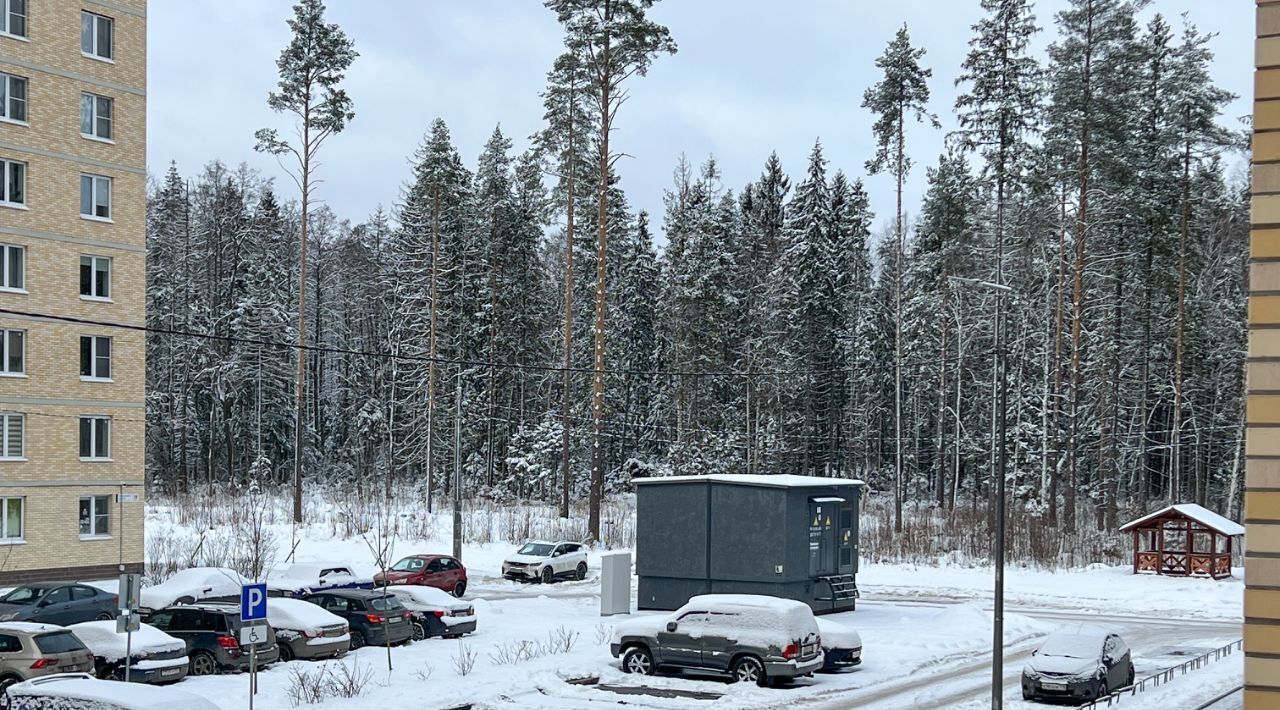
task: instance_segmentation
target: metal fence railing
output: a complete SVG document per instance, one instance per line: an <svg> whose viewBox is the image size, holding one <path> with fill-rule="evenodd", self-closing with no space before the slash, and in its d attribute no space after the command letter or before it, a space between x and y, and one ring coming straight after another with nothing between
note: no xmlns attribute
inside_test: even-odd
<svg viewBox="0 0 1280 710"><path fill-rule="evenodd" d="M1093 710L1120 704L1123 697L1136 695L1169 682L1179 677L1232 654L1242 648L1242 639L1188 660L1181 664L1143 678L1132 685L1080 706L1081 709Z"/></svg>

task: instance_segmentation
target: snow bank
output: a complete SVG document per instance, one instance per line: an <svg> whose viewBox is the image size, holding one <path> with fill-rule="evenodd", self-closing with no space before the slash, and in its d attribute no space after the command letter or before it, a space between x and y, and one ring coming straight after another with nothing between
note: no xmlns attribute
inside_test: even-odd
<svg viewBox="0 0 1280 710"><path fill-rule="evenodd" d="M112 662L126 658L127 635L116 631L116 620L106 620L74 624L67 627L96 656ZM144 657L152 654L186 650L186 641L175 638L148 624L140 624L139 629L132 634L131 651L134 657Z"/></svg>
<svg viewBox="0 0 1280 710"><path fill-rule="evenodd" d="M197 567L180 571L160 584L141 589L140 598L141 606L154 610L172 605L180 598L187 597L197 601L212 597L239 596L241 587L251 582L234 570L228 568L208 567Z"/></svg>
<svg viewBox="0 0 1280 710"><path fill-rule="evenodd" d="M43 678L10 686L10 696L18 699L36 697L72 698L103 703L113 707L127 707L142 710L219 710L217 705L196 695L176 689L92 678L86 675L69 675Z"/></svg>
<svg viewBox="0 0 1280 710"><path fill-rule="evenodd" d="M296 599L270 597L267 602L268 608L268 622L273 628L297 631L314 632L323 627L339 625L346 626L347 622L342 618L310 602Z"/></svg>

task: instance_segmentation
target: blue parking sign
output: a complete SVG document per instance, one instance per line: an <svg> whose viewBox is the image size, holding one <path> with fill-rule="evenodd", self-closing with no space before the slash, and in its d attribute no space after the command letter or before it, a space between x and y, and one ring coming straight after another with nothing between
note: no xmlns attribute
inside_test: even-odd
<svg viewBox="0 0 1280 710"><path fill-rule="evenodd" d="M252 621L265 619L267 615L267 598L266 583L261 584L250 584L242 586L241 596L240 615L242 621Z"/></svg>

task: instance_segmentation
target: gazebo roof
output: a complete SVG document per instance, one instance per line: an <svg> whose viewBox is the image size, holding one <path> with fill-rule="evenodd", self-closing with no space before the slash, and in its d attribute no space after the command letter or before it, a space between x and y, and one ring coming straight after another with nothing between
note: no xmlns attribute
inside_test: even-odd
<svg viewBox="0 0 1280 710"><path fill-rule="evenodd" d="M1142 526L1146 523L1171 513L1190 519L1221 534L1229 536L1239 536L1245 534L1245 528L1239 524L1196 504L1175 504L1150 514L1121 526L1120 531L1124 532Z"/></svg>

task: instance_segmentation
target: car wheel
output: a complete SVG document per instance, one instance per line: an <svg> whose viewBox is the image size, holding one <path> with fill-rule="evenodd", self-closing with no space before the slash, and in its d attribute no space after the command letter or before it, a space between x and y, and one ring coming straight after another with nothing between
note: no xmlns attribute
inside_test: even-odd
<svg viewBox="0 0 1280 710"><path fill-rule="evenodd" d="M763 686L767 684L767 677L762 664L757 658L750 656L744 656L736 660L732 665L731 670L733 682L750 683L755 683Z"/></svg>
<svg viewBox="0 0 1280 710"><path fill-rule="evenodd" d="M546 584L551 584L554 580L554 575L552 570L549 566L542 569L541 575L541 581Z"/></svg>
<svg viewBox="0 0 1280 710"><path fill-rule="evenodd" d="M585 579L587 574L588 568L586 562L580 562L576 568L576 579L580 581Z"/></svg>
<svg viewBox="0 0 1280 710"><path fill-rule="evenodd" d="M101 612L94 618L100 621L107 620L111 620L115 618L110 612Z"/></svg>
<svg viewBox="0 0 1280 710"><path fill-rule="evenodd" d="M217 670L217 663L214 657L210 654L206 652L198 652L191 655L189 665L189 674L193 676L203 676L216 674Z"/></svg>
<svg viewBox="0 0 1280 710"><path fill-rule="evenodd" d="M353 651L363 647L366 645L366 640L364 634L359 631L352 631L350 634L350 647Z"/></svg>
<svg viewBox="0 0 1280 710"><path fill-rule="evenodd" d="M295 656L290 644L284 642L278 643L279 655L279 661L284 662L289 662L294 660Z"/></svg>
<svg viewBox="0 0 1280 710"><path fill-rule="evenodd" d="M652 655L648 649L642 646L633 646L626 651L622 658L622 668L625 672L642 675L653 675L655 668Z"/></svg>
<svg viewBox="0 0 1280 710"><path fill-rule="evenodd" d="M1135 681L1135 669L1131 666L1128 673L1126 686L1132 686Z"/></svg>
<svg viewBox="0 0 1280 710"><path fill-rule="evenodd" d="M419 641L424 640L427 636L426 629L421 623L413 622L412 626L413 630L412 639L415 641Z"/></svg>
<svg viewBox="0 0 1280 710"><path fill-rule="evenodd" d="M1105 680L1100 683L1097 695L1095 696L1095 700L1106 697L1110 693Z"/></svg>
<svg viewBox="0 0 1280 710"><path fill-rule="evenodd" d="M453 596L460 598L462 597L466 590L466 582L462 581L455 582L452 592Z"/></svg>

